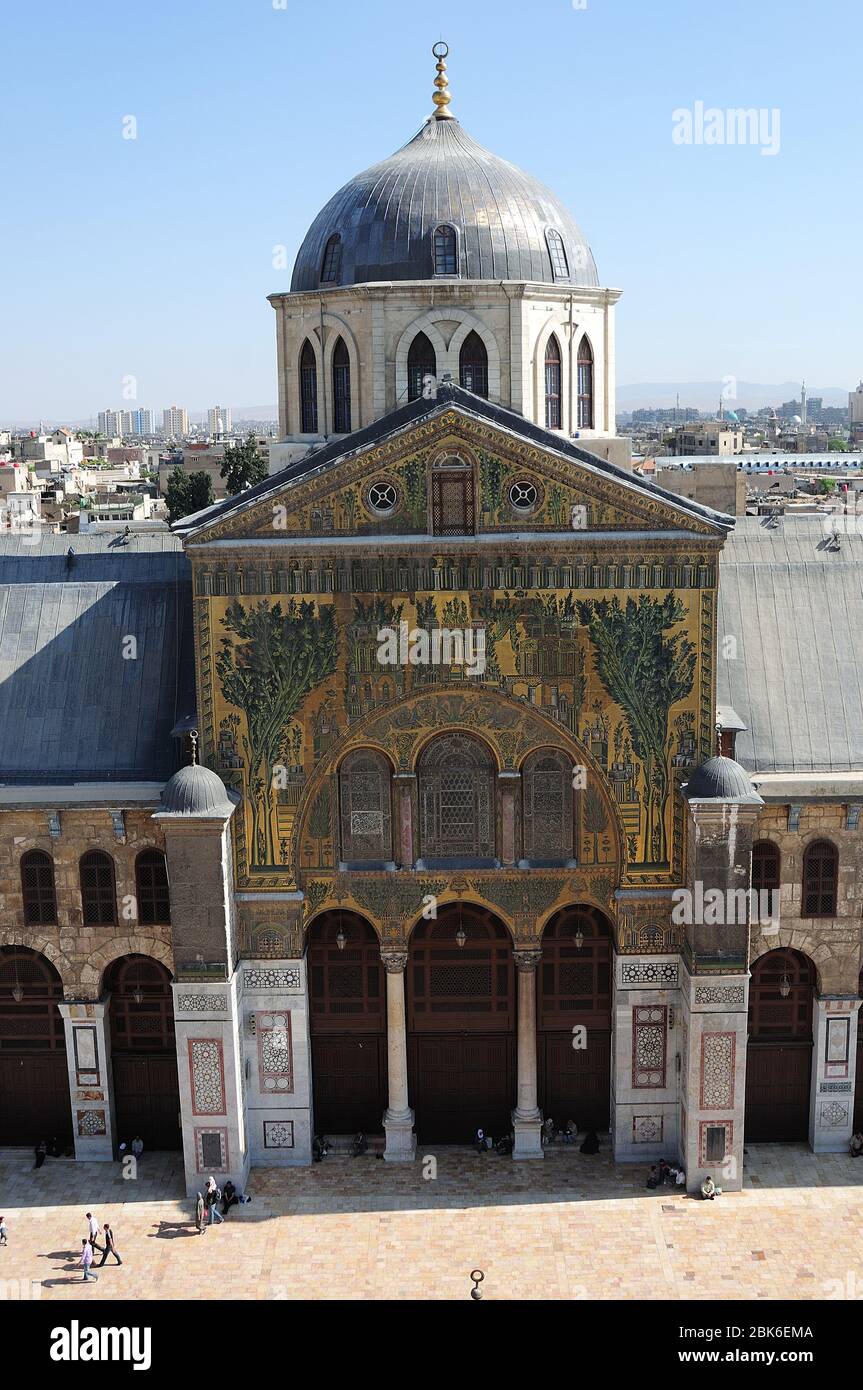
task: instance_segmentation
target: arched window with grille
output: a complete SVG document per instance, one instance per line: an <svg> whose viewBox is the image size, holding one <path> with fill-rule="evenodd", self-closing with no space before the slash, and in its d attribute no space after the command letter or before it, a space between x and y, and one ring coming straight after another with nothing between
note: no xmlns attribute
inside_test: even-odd
<svg viewBox="0 0 863 1390"><path fill-rule="evenodd" d="M339 337L334 349L332 362L334 429L336 434L351 432L351 374L349 353L343 338Z"/></svg>
<svg viewBox="0 0 863 1390"><path fill-rule="evenodd" d="M407 362L408 374L408 400L418 399L422 396L424 379L427 375L435 377L437 372L435 351L432 344L426 334L421 332L416 335L410 345Z"/></svg>
<svg viewBox="0 0 863 1390"><path fill-rule="evenodd" d="M84 925L115 925L117 920L115 870L112 858L103 851L93 850L82 856L79 865L80 885Z"/></svg>
<svg viewBox="0 0 863 1390"><path fill-rule="evenodd" d="M468 735L453 733L434 739L424 751L418 765L421 852L423 858L431 860L476 859L493 861L495 852L494 765L486 746Z"/></svg>
<svg viewBox="0 0 863 1390"><path fill-rule="evenodd" d="M341 270L342 248L341 238L339 234L334 234L329 237L325 247L321 271L321 284L338 284Z"/></svg>
<svg viewBox="0 0 863 1390"><path fill-rule="evenodd" d="M139 919L143 925L154 925L169 924L171 920L169 884L165 854L155 849L147 849L138 854L135 865L136 875L136 888Z"/></svg>
<svg viewBox="0 0 863 1390"><path fill-rule="evenodd" d="M301 433L318 433L317 372L317 366L314 350L307 338L303 345L300 356L300 399Z"/></svg>
<svg viewBox="0 0 863 1390"><path fill-rule="evenodd" d="M809 844L804 852L803 863L803 887L801 915L805 917L831 917L836 915L838 884L838 851L830 841L818 840Z"/></svg>
<svg viewBox="0 0 863 1390"><path fill-rule="evenodd" d="M526 760L522 768L523 844L524 859L531 863L559 863L573 859L573 783L571 762L564 753L551 750L539 750Z"/></svg>
<svg viewBox="0 0 863 1390"><path fill-rule="evenodd" d="M340 766L339 777L341 836L341 858L343 862L372 864L393 862L391 811L391 770L387 759L375 750L360 749L348 755Z"/></svg>
<svg viewBox="0 0 863 1390"><path fill-rule="evenodd" d="M771 841L763 840L755 842L752 851L752 874L751 878L752 888L756 891L773 891L779 889L781 874L781 854L778 846Z"/></svg>
<svg viewBox="0 0 863 1390"><path fill-rule="evenodd" d="M486 347L482 339L476 331L472 330L465 339L460 351L459 360L459 378L461 387L483 398L488 398L488 359Z"/></svg>
<svg viewBox="0 0 863 1390"><path fill-rule="evenodd" d="M43 851L35 849L23 854L20 863L21 881L25 924L30 925L52 925L57 923L56 899L53 861L50 855Z"/></svg>
<svg viewBox="0 0 863 1390"><path fill-rule="evenodd" d="M561 429L561 353L557 338L552 333L546 345L544 371L545 395L545 423L547 429Z"/></svg>
<svg viewBox="0 0 863 1390"><path fill-rule="evenodd" d="M435 230L433 238L434 264L434 274L442 276L454 276L458 273L457 250L457 240L456 233L453 227L449 225L442 225Z"/></svg>
<svg viewBox="0 0 863 1390"><path fill-rule="evenodd" d="M563 240L559 232L554 229L547 229L545 234L551 262L553 276L555 280L568 279L570 274Z"/></svg>
<svg viewBox="0 0 863 1390"><path fill-rule="evenodd" d="M593 378L594 356L589 340L585 334L579 343L577 356L578 404L578 428L593 428L594 418L594 383Z"/></svg>

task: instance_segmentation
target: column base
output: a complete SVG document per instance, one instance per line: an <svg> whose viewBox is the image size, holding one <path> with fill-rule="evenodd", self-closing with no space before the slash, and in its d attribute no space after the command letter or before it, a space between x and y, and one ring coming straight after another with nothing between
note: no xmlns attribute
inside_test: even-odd
<svg viewBox="0 0 863 1390"><path fill-rule="evenodd" d="M522 1118L517 1110L512 1111L512 1120L514 1132L514 1144L512 1155L513 1160L544 1159L544 1152L541 1141L541 1133L542 1121L541 1113L537 1110L535 1117L527 1118Z"/></svg>
<svg viewBox="0 0 863 1390"><path fill-rule="evenodd" d="M393 1114L385 1112L383 1123L385 1134L384 1160L391 1162L414 1162L416 1154L416 1137L413 1132L414 1112L410 1110Z"/></svg>

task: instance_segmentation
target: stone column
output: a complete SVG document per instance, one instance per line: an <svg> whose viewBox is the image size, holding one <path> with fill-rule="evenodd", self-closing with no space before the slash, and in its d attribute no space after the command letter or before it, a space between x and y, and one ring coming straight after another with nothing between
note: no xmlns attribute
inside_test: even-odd
<svg viewBox="0 0 863 1390"><path fill-rule="evenodd" d="M515 840L515 801L521 774L514 771L504 771L497 774L501 794L502 862L505 867L514 867L517 859Z"/></svg>
<svg viewBox="0 0 863 1390"><path fill-rule="evenodd" d="M396 787L396 808L397 830L394 840L395 856L401 868L412 868L414 861L413 828L412 804L414 788L417 780L415 773L400 772L393 775L393 781Z"/></svg>
<svg viewBox="0 0 863 1390"><path fill-rule="evenodd" d="M98 1002L61 1002L58 1007L64 1022L75 1155L77 1161L112 1161L117 1143L108 1009L110 995Z"/></svg>
<svg viewBox="0 0 863 1390"><path fill-rule="evenodd" d="M512 1114L515 1139L513 1153L513 1159L542 1158L541 1130L542 1116L537 1103L536 972L541 955L540 950L516 950L513 954L516 968L517 986L517 1105Z"/></svg>
<svg viewBox="0 0 863 1390"><path fill-rule="evenodd" d="M383 1119L386 1138L384 1157L387 1161L398 1162L413 1161L416 1149L416 1138L413 1132L414 1113L409 1107L408 1090L406 1022L404 976L408 958L407 952L382 952L387 984L387 1048L388 1070L388 1106Z"/></svg>
<svg viewBox="0 0 863 1390"><path fill-rule="evenodd" d="M813 1000L813 1054L810 1105L809 1142L815 1153L846 1153L853 1126L858 1017L860 1002L859 996L821 995Z"/></svg>

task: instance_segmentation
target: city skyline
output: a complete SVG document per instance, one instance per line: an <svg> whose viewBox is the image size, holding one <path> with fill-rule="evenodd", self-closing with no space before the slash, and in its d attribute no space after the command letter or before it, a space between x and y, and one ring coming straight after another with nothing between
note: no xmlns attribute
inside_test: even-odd
<svg viewBox="0 0 863 1390"><path fill-rule="evenodd" d="M65 55L64 84L37 88L23 56L38 39L35 20L21 11L8 22L7 144L4 156L8 186L39 191L21 199L0 232L4 257L17 271L4 293L5 320L16 325L0 352L0 416L5 421L93 416L110 401L129 408L176 399L273 400L273 319L266 295L285 290L305 227L341 183L408 140L430 110L427 22L383 2L339 14L340 44L329 56L326 85L300 55L324 45L331 15L261 6L235 27L236 6L216 0L201 26L194 8L170 14L175 52L187 51L203 81L171 82L149 63L169 11L161 0L130 18L95 0L86 27L53 0L46 9L55 45ZM723 12L723 42L705 48L680 0L648 13L631 0L582 7L540 0L529 24L515 5L464 12L446 1L435 12L435 30L447 31L454 111L475 138L552 186L580 223L597 258L601 282L622 288L617 344L617 381L810 378L850 390L861 375L855 330L861 304L845 270L854 257L861 196L851 177L859 118L853 106L853 42L846 42L859 18L843 0L830 0L816 27L801 4L786 5L781 26L734 0ZM681 145L679 112L716 109L780 112L760 147L700 144ZM45 317L59 313L76 344L70 353L67 332L45 335ZM120 67L100 63L123 37L133 40ZM815 98L825 63L832 73L830 108Z"/></svg>

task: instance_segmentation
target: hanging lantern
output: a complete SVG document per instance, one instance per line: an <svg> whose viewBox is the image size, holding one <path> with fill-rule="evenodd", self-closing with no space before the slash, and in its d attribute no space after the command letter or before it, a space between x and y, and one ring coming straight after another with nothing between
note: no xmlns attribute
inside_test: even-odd
<svg viewBox="0 0 863 1390"><path fill-rule="evenodd" d="M467 939L463 924L461 899L459 897L459 918L458 927L454 937L460 950L464 948Z"/></svg>
<svg viewBox="0 0 863 1390"><path fill-rule="evenodd" d="M578 924L574 937L575 948L579 951L583 948L585 937L580 923Z"/></svg>
<svg viewBox="0 0 863 1390"><path fill-rule="evenodd" d="M792 986L790 979L786 971L782 977L779 986L779 991L782 998L787 999L791 991Z"/></svg>
<svg viewBox="0 0 863 1390"><path fill-rule="evenodd" d="M339 915L339 928L336 937L336 943L339 951L344 951L347 941L347 939L343 929L341 913Z"/></svg>
<svg viewBox="0 0 863 1390"><path fill-rule="evenodd" d="M23 1002L24 992L19 979L17 965L17 957L14 962L14 971L15 981L12 990L12 994L13 1000L17 1003Z"/></svg>

